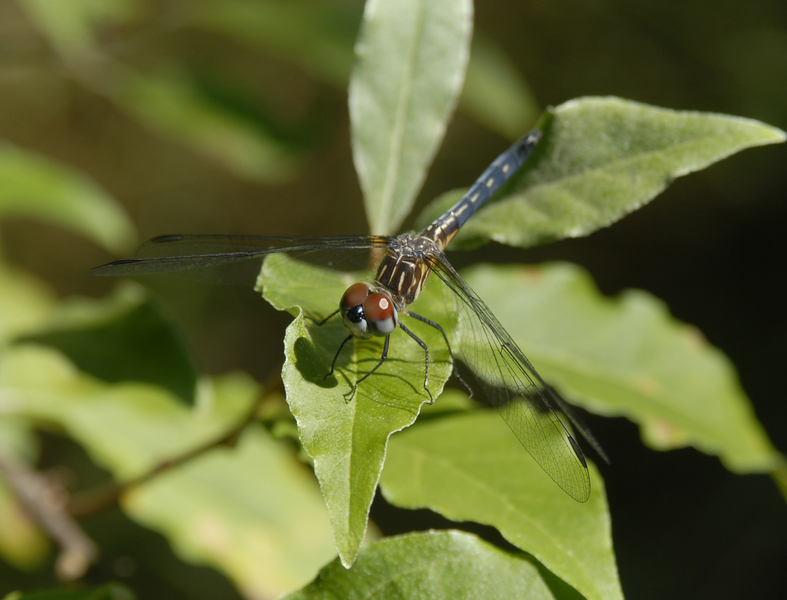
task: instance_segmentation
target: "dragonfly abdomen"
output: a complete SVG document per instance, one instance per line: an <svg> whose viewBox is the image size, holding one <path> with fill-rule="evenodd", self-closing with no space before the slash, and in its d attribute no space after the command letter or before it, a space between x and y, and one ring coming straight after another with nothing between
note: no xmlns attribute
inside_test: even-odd
<svg viewBox="0 0 787 600"><path fill-rule="evenodd" d="M427 227L421 235L433 240L442 251L464 224L522 165L533 150L541 136L541 132L535 130L522 138L504 152L489 166L456 204Z"/></svg>

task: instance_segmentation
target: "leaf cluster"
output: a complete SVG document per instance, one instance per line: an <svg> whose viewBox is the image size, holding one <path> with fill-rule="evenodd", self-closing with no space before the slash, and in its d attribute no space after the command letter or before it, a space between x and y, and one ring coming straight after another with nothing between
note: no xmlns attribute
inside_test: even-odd
<svg viewBox="0 0 787 600"><path fill-rule="evenodd" d="M453 370L441 335L427 326L417 330L430 349L431 406L423 389L423 351L404 335L393 335L389 360L350 397L355 381L379 360L380 342L352 342L340 357L334 377L324 377L346 333L336 319L319 328L311 317L329 315L348 283L371 273L350 274L275 255L264 262L256 287L270 304L295 316L284 338L283 382L288 410L275 386L263 386L243 371L211 376L199 373L177 328L140 287L126 283L104 300L58 299L42 282L2 261L0 270L0 556L20 568L32 568L47 555L46 528L26 514L15 474L38 460L37 431L51 431L73 440L111 478L110 495L130 519L163 535L182 559L219 570L246 597L270 597L291 591L288 598L423 597L623 598L611 537L611 518L601 475L591 463L592 496L585 505L572 501L535 464L497 415L446 387ZM201 4L189 12L189 26L220 33L252 48L285 54L312 76L349 91L353 154L371 232L395 233L410 214L457 105L506 137L517 137L535 120L534 103L500 48L480 35L472 44L473 6L469 0L370 0L364 9L313 1L298 3L233 1ZM672 318L662 301L635 289L611 299L600 294L588 274L574 264L552 263L534 267L478 265L462 273L552 386L593 414L627 417L640 427L644 443L660 451L688 446L717 457L734 473L769 473L787 490L784 464L755 417L730 361L695 329ZM661 109L617 98L580 98L546 110L535 124L545 134L525 168L459 233L451 248L470 249L492 241L522 248L591 233L646 205L676 178L698 170L746 148L785 141L784 132L755 121L722 115ZM239 103L175 67L143 68L109 54L95 33L102 27L132 27L140 2L79 0L66 12L42 0L18 1L73 78L152 130L217 161L242 179L269 182L295 177L309 146L308 135L239 109ZM136 237L130 219L107 192L75 168L7 144L0 149L0 217L21 216L54 222L116 254ZM468 521L494 526L511 546L504 550L461 530L415 532L382 539L368 518L377 487L389 504L406 509L428 508L457 523ZM8 600L131 598L131 590L112 584L83 590L12 593ZM414 308L459 338L438 281L432 281ZM414 219L419 228L439 215L461 195L461 189L438 197ZM67 513L89 513L108 496L74 495ZM87 564L92 555L59 539L65 557Z"/></svg>

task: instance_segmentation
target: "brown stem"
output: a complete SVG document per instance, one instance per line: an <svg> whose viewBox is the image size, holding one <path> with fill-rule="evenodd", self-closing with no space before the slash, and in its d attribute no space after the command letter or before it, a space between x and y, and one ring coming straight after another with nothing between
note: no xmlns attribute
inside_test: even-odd
<svg viewBox="0 0 787 600"><path fill-rule="evenodd" d="M150 470L135 478L123 483L111 482L90 490L73 495L68 504L68 510L71 515L78 517L92 515L108 509L116 505L120 496L129 489L142 485L162 473L186 463L206 453L215 448L223 446L234 447L245 429L253 422L270 389L268 388L265 394L261 393L247 414L235 426L215 439L189 450L178 456L161 462Z"/></svg>
<svg viewBox="0 0 787 600"><path fill-rule="evenodd" d="M0 471L5 477L25 511L61 548L56 564L57 573L62 579L71 580L81 577L98 556L98 547L83 531L66 509L66 493L62 486L53 479L35 471L25 464L6 453L0 447Z"/></svg>

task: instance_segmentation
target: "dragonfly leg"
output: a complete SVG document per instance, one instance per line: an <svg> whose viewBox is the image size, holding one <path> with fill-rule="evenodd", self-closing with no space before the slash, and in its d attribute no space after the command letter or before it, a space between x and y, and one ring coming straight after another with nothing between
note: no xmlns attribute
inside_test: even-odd
<svg viewBox="0 0 787 600"><path fill-rule="evenodd" d="M352 394L348 400L352 400L360 384L369 377L386 361L388 352L389 346L390 335L384 337L385 338L383 350L380 361L368 372L358 380L356 382Z"/></svg>
<svg viewBox="0 0 787 600"><path fill-rule="evenodd" d="M323 325L329 320L341 311L338 309L321 320L318 320L310 315L304 313L304 317L314 322L318 327Z"/></svg>
<svg viewBox="0 0 787 600"><path fill-rule="evenodd" d="M400 321L399 327L421 346L425 353L425 367L424 388L429 396L429 404L434 404L434 399L428 387L429 363L429 351L427 345L402 323Z"/></svg>
<svg viewBox="0 0 787 600"><path fill-rule="evenodd" d="M437 323L415 313L408 311L406 314L411 317L424 323L438 330L442 334L451 358L453 368L453 372L459 381L467 391L470 398L473 398L473 392L469 385L465 381L459 373L456 365L456 361L454 356L453 351L446 334L442 327Z"/></svg>
<svg viewBox="0 0 787 600"><path fill-rule="evenodd" d="M330 376L334 373L335 369L335 365L340 354L343 348L349 340L350 341L354 336L350 335L343 340L336 353L332 362L331 368L329 373L324 376L323 380Z"/></svg>

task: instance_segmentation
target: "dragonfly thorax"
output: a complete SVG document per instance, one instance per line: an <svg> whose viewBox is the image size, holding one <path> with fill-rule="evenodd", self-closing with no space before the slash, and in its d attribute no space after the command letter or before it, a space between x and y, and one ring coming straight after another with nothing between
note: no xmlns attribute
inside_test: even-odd
<svg viewBox="0 0 787 600"><path fill-rule="evenodd" d="M340 310L345 326L353 336L362 339L369 339L375 336L384 337L393 332L398 324L398 312L390 296L385 293L372 291L368 284L362 283L357 283L350 286L344 293L340 302Z"/></svg>
<svg viewBox="0 0 787 600"><path fill-rule="evenodd" d="M375 285L380 289L388 292L400 308L414 302L420 294L430 272L430 268L426 262L427 257L432 257L439 253L439 249L433 240L423 236L414 236L406 233L395 237L389 243L387 253L380 263L375 279Z"/></svg>

